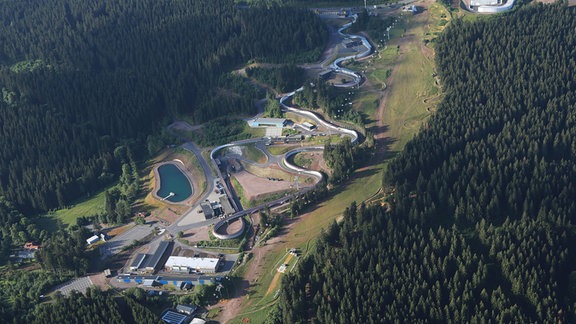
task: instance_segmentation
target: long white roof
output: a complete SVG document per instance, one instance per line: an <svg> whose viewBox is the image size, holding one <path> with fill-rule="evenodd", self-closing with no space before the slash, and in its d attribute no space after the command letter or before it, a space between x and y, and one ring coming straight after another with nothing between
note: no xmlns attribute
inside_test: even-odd
<svg viewBox="0 0 576 324"><path fill-rule="evenodd" d="M194 269L216 269L216 266L219 260L218 258L198 258L190 257L174 256L170 256L166 262L165 267L181 267L183 266Z"/></svg>

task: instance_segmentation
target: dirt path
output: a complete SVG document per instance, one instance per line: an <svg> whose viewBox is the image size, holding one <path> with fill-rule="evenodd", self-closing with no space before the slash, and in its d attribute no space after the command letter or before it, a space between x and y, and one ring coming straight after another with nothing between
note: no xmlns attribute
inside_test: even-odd
<svg viewBox="0 0 576 324"><path fill-rule="evenodd" d="M255 283L261 272L264 259L263 256L273 248L273 244L268 244L261 247L254 247L252 250L253 256L253 260L249 263L240 287L234 292L233 298L225 301L222 301L213 307L220 307L222 310L218 318L221 323L226 324L237 316L242 308L243 301L248 300L249 296L247 293L251 285Z"/></svg>
<svg viewBox="0 0 576 324"><path fill-rule="evenodd" d="M394 64L390 75L386 82L386 88L383 92L378 109L376 131L374 132L374 136L376 144L376 154L377 158L384 158L387 147L386 143L388 143L390 139L389 128L385 123L384 118L390 93L393 88L394 81L398 72L399 64ZM401 62L404 58L405 53L403 50L407 44L417 41L414 35L406 35L398 39L398 42L393 45L399 47L399 53L396 59L397 62ZM416 5L426 8L423 12L414 17L420 21L427 21L429 18L429 14L427 10L432 0L427 0ZM434 50L423 44L420 47L420 48L425 58L429 60L433 60L434 54Z"/></svg>
<svg viewBox="0 0 576 324"><path fill-rule="evenodd" d="M250 251L253 253L253 257L247 266L241 286L234 294L233 298L229 300L223 301L213 307L221 307L222 311L219 315L218 320L223 324L227 323L238 316L241 310L247 307L242 307L243 302L246 301L250 303L248 294L247 293L251 286L257 283L261 273L265 270L263 267L266 255L280 244L284 244L286 239L292 228L296 223L298 219L302 219L308 215L306 214L294 220L289 220L281 234L267 241L266 245L262 246L256 246Z"/></svg>
<svg viewBox="0 0 576 324"><path fill-rule="evenodd" d="M277 269L273 269L277 272L276 273L271 282L265 294L265 296L269 295L277 286L280 278L282 274L281 272L277 271ZM290 260L291 260L293 255L292 254L288 254L288 255L284 261L283 264L289 264ZM289 270L287 269L286 269L287 271Z"/></svg>

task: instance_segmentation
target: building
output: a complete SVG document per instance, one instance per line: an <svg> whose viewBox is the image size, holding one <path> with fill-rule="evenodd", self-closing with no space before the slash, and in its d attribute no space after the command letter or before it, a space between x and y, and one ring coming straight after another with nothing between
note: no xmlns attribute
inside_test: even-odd
<svg viewBox="0 0 576 324"><path fill-rule="evenodd" d="M197 306L195 305L177 305L176 310L181 313L188 315L192 315L196 312L197 308Z"/></svg>
<svg viewBox="0 0 576 324"><path fill-rule="evenodd" d="M205 324L206 322L206 321L200 318L195 318L189 323L192 324Z"/></svg>
<svg viewBox="0 0 576 324"><path fill-rule="evenodd" d="M204 202L200 204L202 211L204 214L206 219L210 219L210 218L214 217L214 213L209 203L206 203Z"/></svg>
<svg viewBox="0 0 576 324"><path fill-rule="evenodd" d="M100 238L98 235L93 235L93 236L87 239L86 240L87 244L89 245L93 244L101 239Z"/></svg>
<svg viewBox="0 0 576 324"><path fill-rule="evenodd" d="M310 131L314 130L316 127L316 125L306 122L304 122L300 125L306 129Z"/></svg>
<svg viewBox="0 0 576 324"><path fill-rule="evenodd" d="M249 121L250 128L251 127L275 127L280 128L285 127L287 122L286 119L280 118L256 118L254 119Z"/></svg>
<svg viewBox="0 0 576 324"><path fill-rule="evenodd" d="M165 266L167 271L177 272L182 273L215 273L217 270L220 263L220 258L198 258L190 257L174 256L170 256L166 262Z"/></svg>
<svg viewBox="0 0 576 324"><path fill-rule="evenodd" d="M232 207L229 200L227 196L220 196L219 198L221 207L222 207L224 214L229 215L234 214L235 212L234 208L232 208Z"/></svg>
<svg viewBox="0 0 576 324"><path fill-rule="evenodd" d="M37 250L41 248L42 247L41 244L34 242L28 242L23 245L24 249L33 250Z"/></svg>
<svg viewBox="0 0 576 324"><path fill-rule="evenodd" d="M206 219L210 219L214 217L218 217L224 213L223 208L221 202L215 201L211 202L209 201L205 201L200 204L200 208L201 207Z"/></svg>
<svg viewBox="0 0 576 324"><path fill-rule="evenodd" d="M143 268L148 272L154 272L158 270L162 267L164 261L169 253L167 253L169 249L173 244L173 242L167 241L161 241L158 247L155 252L152 256L148 258L148 260Z"/></svg>
<svg viewBox="0 0 576 324"><path fill-rule="evenodd" d="M506 11L511 10L514 4L515 0L471 0L470 5L470 10L475 10L480 13L497 13Z"/></svg>
<svg viewBox="0 0 576 324"><path fill-rule="evenodd" d="M130 266L130 271L136 271L141 268L145 261L148 255L146 254L141 253L139 254L138 254Z"/></svg>
<svg viewBox="0 0 576 324"><path fill-rule="evenodd" d="M165 312L161 318L165 323L174 324L181 324L185 323L188 319L188 316L183 314L182 314L169 310Z"/></svg>

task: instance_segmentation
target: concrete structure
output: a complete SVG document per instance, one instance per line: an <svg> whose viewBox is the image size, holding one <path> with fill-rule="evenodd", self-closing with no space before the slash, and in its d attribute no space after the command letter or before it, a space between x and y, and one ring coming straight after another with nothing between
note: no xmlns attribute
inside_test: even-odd
<svg viewBox="0 0 576 324"><path fill-rule="evenodd" d="M223 210L224 214L229 215L234 214L235 212L235 211L226 195L224 195L219 197L220 204Z"/></svg>
<svg viewBox="0 0 576 324"><path fill-rule="evenodd" d="M249 125L252 127L274 127L281 128L285 126L287 121L285 120L287 119L279 118L256 118L254 119L249 121Z"/></svg>
<svg viewBox="0 0 576 324"><path fill-rule="evenodd" d="M237 232L229 234L224 234L218 233L219 228L231 221L233 221L233 219L224 219L214 225L212 232L213 235L217 238L223 240L236 238L242 235L246 227L244 220L240 219L241 223L241 226Z"/></svg>
<svg viewBox="0 0 576 324"><path fill-rule="evenodd" d="M477 10L478 13L499 13L507 11L512 9L515 0L471 0L470 5L470 10Z"/></svg>
<svg viewBox="0 0 576 324"><path fill-rule="evenodd" d="M198 258L190 257L174 256L170 256L166 262L165 266L167 271L177 272L182 273L189 273L193 272L198 273L215 273L217 270L220 263L220 259L216 258Z"/></svg>
<svg viewBox="0 0 576 324"><path fill-rule="evenodd" d="M332 70L327 70L319 73L319 78L323 80L328 80L332 76L333 72Z"/></svg>
<svg viewBox="0 0 576 324"><path fill-rule="evenodd" d="M186 315L175 312L168 310L163 315L161 319L166 323L173 324L181 324L185 323L188 319L188 316Z"/></svg>
<svg viewBox="0 0 576 324"><path fill-rule="evenodd" d="M146 271L150 272L154 272L158 270L163 266L163 262L166 258L167 253L169 249L173 244L173 242L167 241L161 241L159 245L154 254L150 257L146 263L145 267L144 267Z"/></svg>
<svg viewBox="0 0 576 324"><path fill-rule="evenodd" d="M97 235L93 235L93 236L87 239L86 240L87 244L90 245L100 240L100 237Z"/></svg>
<svg viewBox="0 0 576 324"><path fill-rule="evenodd" d="M196 311L198 307L195 305L177 305L176 310L181 313L188 315L193 315Z"/></svg>
<svg viewBox="0 0 576 324"><path fill-rule="evenodd" d="M203 212L206 219L210 219L210 218L214 217L214 213L209 203L206 203L204 202L200 204L200 206Z"/></svg>
<svg viewBox="0 0 576 324"><path fill-rule="evenodd" d="M141 253L139 254L138 254L130 266L130 271L136 271L140 269L143 265L148 255L146 254Z"/></svg>

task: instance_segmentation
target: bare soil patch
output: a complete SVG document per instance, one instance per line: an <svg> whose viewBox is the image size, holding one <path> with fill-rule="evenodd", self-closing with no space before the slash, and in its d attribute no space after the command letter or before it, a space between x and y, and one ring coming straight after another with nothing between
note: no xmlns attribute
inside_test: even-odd
<svg viewBox="0 0 576 324"><path fill-rule="evenodd" d="M294 185L294 183L290 181L276 181L256 176L246 171L242 171L232 174L238 181L243 188L246 199L251 200L257 199L265 195L291 189Z"/></svg>
<svg viewBox="0 0 576 324"><path fill-rule="evenodd" d="M104 274L105 273L97 273L99 274L90 275L89 277L91 281L94 285L99 287L102 291L104 291L108 289L107 279Z"/></svg>
<svg viewBox="0 0 576 324"><path fill-rule="evenodd" d="M182 238L191 242L210 240L209 233L210 228L206 226L204 227L191 229L184 232L184 234Z"/></svg>

